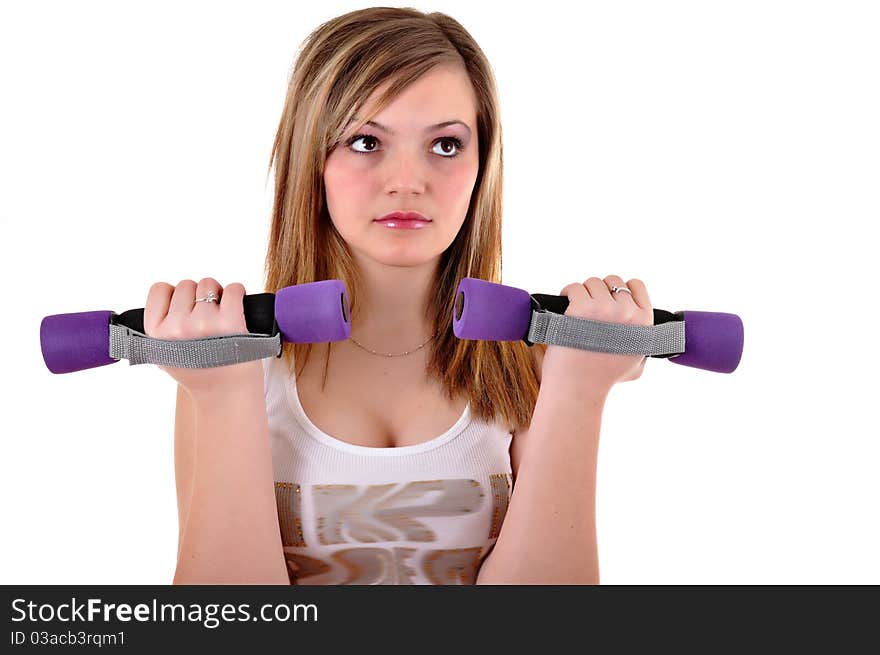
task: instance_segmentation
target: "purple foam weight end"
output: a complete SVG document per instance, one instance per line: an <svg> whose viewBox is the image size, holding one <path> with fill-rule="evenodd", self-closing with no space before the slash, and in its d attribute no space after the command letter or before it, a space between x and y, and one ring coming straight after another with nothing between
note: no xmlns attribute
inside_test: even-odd
<svg viewBox="0 0 880 655"><path fill-rule="evenodd" d="M531 318L531 295L524 290L475 278L466 277L461 280L456 292L453 313L453 331L457 338L476 340L517 341L527 336Z"/></svg>
<svg viewBox="0 0 880 655"><path fill-rule="evenodd" d="M350 303L344 282L334 279L289 286L281 289L276 293L274 312L283 340L292 343L321 343L349 339L351 329L349 314Z"/></svg>
<svg viewBox="0 0 880 655"><path fill-rule="evenodd" d="M744 338L743 324L739 316L728 313L693 311L683 311L685 326L685 352L668 360L673 363L723 373L731 373L738 367L742 355Z"/></svg>
<svg viewBox="0 0 880 655"><path fill-rule="evenodd" d="M40 328L41 349L46 366L52 373L61 374L112 364L119 360L110 357L109 326L113 312L108 310L51 315L43 318Z"/></svg>

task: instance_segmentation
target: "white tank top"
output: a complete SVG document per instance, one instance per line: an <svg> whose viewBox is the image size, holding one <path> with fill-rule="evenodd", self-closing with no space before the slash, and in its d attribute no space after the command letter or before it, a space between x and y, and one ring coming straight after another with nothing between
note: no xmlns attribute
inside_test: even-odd
<svg viewBox="0 0 880 655"><path fill-rule="evenodd" d="M482 561L496 543L512 490L509 448L513 435L501 424L472 420L469 402L459 420L442 434L426 442L411 446L381 448L353 445L320 431L305 414L297 394L295 376L288 372L283 358L263 358L266 402L270 432L275 490L282 541L291 580L298 584L473 584Z"/></svg>

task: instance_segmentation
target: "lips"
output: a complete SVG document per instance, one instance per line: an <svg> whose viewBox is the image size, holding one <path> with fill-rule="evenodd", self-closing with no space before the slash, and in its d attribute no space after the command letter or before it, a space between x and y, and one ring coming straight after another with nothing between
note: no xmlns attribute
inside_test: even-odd
<svg viewBox="0 0 880 655"><path fill-rule="evenodd" d="M420 230L428 226L432 221L418 212L398 211L388 214L374 221L386 228L396 231L401 230L407 231Z"/></svg>
<svg viewBox="0 0 880 655"><path fill-rule="evenodd" d="M430 222L430 219L416 212L404 212L397 211L388 214L378 219L374 219L378 222L391 221L399 222L404 221L409 221Z"/></svg>

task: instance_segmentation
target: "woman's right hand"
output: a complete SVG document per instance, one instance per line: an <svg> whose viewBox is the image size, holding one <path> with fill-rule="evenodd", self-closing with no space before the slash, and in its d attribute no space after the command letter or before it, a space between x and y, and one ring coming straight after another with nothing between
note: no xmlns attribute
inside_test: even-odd
<svg viewBox="0 0 880 655"><path fill-rule="evenodd" d="M184 279L175 287L163 282L156 283L150 288L144 311L144 333L149 337L168 340L189 339L248 333L243 306L245 287L239 283L230 284L224 289L214 278L204 278L197 284L191 279ZM238 387L262 376L262 365L260 359L247 362L201 369L158 366L170 375L195 398L211 396ZM204 301L196 302L195 298L205 298L212 290L220 303Z"/></svg>

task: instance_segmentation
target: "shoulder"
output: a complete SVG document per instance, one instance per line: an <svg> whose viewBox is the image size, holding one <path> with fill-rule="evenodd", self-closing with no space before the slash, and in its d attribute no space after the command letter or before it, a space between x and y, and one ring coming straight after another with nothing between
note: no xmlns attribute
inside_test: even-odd
<svg viewBox="0 0 880 655"><path fill-rule="evenodd" d="M511 433L512 438L510 450L512 477L515 482L528 438L530 425L513 430ZM540 386L543 361L546 346L540 345L534 345L528 349L534 361L539 385Z"/></svg>
<svg viewBox="0 0 880 655"><path fill-rule="evenodd" d="M536 344L529 348L528 351L534 363L534 368L539 386L540 386L542 378L542 372L543 362L545 354L546 346L542 344L538 345ZM519 428L511 431L512 436L516 436L527 432L527 426L520 426Z"/></svg>

